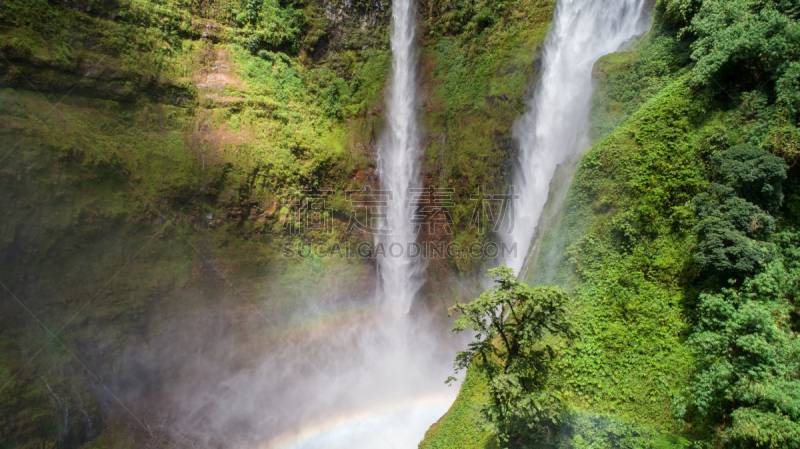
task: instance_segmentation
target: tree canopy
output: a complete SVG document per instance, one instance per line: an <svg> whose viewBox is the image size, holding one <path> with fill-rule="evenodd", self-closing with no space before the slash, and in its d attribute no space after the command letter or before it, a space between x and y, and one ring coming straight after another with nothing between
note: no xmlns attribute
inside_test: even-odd
<svg viewBox="0 0 800 449"><path fill-rule="evenodd" d="M762 206L770 212L775 212L781 205L783 198L783 183L787 178L786 172L788 168L782 159L751 145L744 144L715 152L711 158L715 168L726 185L736 190L737 194L748 201Z"/></svg>
<svg viewBox="0 0 800 449"><path fill-rule="evenodd" d="M458 333L470 329L476 332L474 341L470 343L467 350L458 353L454 366L456 372L467 368L476 369L488 378L491 401L484 410L491 429L501 441L517 440L537 430L559 422L563 407L561 394L553 388L554 362L558 356L558 345L574 337L566 318L567 293L556 287L530 287L516 279L512 269L502 266L488 271L496 285L468 304L457 303L450 311L462 314L456 320L453 332Z"/></svg>
<svg viewBox="0 0 800 449"><path fill-rule="evenodd" d="M732 277L751 276L773 258L768 245L762 241L775 231L775 219L757 206L735 195L733 189L714 183L709 190L696 196L693 201L699 221L693 229L699 239L698 250L693 259L705 270L723 278Z"/></svg>
<svg viewBox="0 0 800 449"><path fill-rule="evenodd" d="M665 0L661 4L666 16L681 28L681 35L691 42L692 58L695 62L691 77L695 86L705 86L741 104L741 109L750 113L748 120L755 119L755 125L749 137L749 143L755 144L793 163L800 157L800 131L797 127L800 123L800 4L794 0Z"/></svg>
<svg viewBox="0 0 800 449"><path fill-rule="evenodd" d="M667 8L668 13L687 22L684 32L695 36L692 57L696 62L693 72L694 82L710 84L724 71L737 72L748 77L755 87L763 83L769 83L774 87L778 101L785 112L795 117L800 111L800 38L800 5L793 0L669 0Z"/></svg>
<svg viewBox="0 0 800 449"><path fill-rule="evenodd" d="M800 344L792 318L800 287L800 235L787 232L775 235L773 239L778 245L777 258L752 279L746 279L741 287L701 295L695 331L686 342L697 360L693 378L679 405L679 413L701 424L721 429L718 436L728 447L800 448Z"/></svg>
<svg viewBox="0 0 800 449"><path fill-rule="evenodd" d="M752 276L774 258L767 241L776 230L776 220L769 212L776 213L781 206L783 199L783 184L787 178L787 167L783 160L757 147L745 144L718 150L712 154L711 161L717 177L723 184L713 183L707 191L699 194L692 200L698 222L692 230L699 238L698 250L693 259L706 271L724 279Z"/></svg>

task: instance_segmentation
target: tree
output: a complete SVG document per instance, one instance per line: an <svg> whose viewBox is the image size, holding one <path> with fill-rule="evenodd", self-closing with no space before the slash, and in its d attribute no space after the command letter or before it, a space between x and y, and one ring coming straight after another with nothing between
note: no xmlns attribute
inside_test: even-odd
<svg viewBox="0 0 800 449"><path fill-rule="evenodd" d="M780 208L783 198L782 184L786 181L788 168L782 159L755 146L744 144L715 152L711 159L716 169L720 174L726 185L736 190L737 195L772 212L776 211Z"/></svg>
<svg viewBox="0 0 800 449"><path fill-rule="evenodd" d="M775 230L775 218L760 207L774 213L780 209L783 199L782 184L786 181L788 168L782 159L754 146L748 145L738 145L731 148L717 151L712 155L711 160L719 178L724 184L712 184L708 191L697 195L692 201L698 221L693 230L699 237L698 251L693 259L708 272L723 278L739 278L753 275L773 258L769 244L764 243Z"/></svg>
<svg viewBox="0 0 800 449"><path fill-rule="evenodd" d="M563 412L563 401L552 380L559 342L569 342L574 336L565 318L568 295L563 290L553 287L531 287L517 281L512 270L502 266L488 271L496 285L468 304L457 304L449 310L462 314L455 322L454 334L470 329L476 332L475 338L466 351L458 353L454 365L456 373L468 367L478 371L488 379L490 400L484 410L492 431L504 442L522 440L531 434L558 423Z"/></svg>
<svg viewBox="0 0 800 449"><path fill-rule="evenodd" d="M800 110L800 96L797 91L800 84L800 26L800 5L794 0L666 0L667 14L684 22L683 32L696 38L692 45L692 57L696 62L693 72L694 81L716 88L717 82L728 74L734 74L741 80L746 80L754 88L763 84L774 90L778 105L785 118L796 118Z"/></svg>
<svg viewBox="0 0 800 449"><path fill-rule="evenodd" d="M755 205L737 196L732 188L718 184L712 184L708 191L697 195L692 201L698 221L693 230L699 238L698 250L693 259L708 273L724 279L752 276L773 258L769 245L762 242L775 231L775 219Z"/></svg>
<svg viewBox="0 0 800 449"><path fill-rule="evenodd" d="M686 343L697 362L692 379L679 402L679 414L703 428L716 428L719 440L729 448L800 448L800 339L791 323L800 285L800 234L782 233L773 238L778 248L777 258L752 279L746 279L740 289L723 289L721 293L701 295L696 328Z"/></svg>

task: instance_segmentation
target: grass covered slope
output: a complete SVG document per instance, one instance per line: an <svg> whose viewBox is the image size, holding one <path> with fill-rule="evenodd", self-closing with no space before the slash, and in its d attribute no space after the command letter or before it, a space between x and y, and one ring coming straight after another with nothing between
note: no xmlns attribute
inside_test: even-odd
<svg viewBox="0 0 800 449"><path fill-rule="evenodd" d="M560 383L568 393L567 403L571 410L557 434L541 445L568 448L599 447L792 447L797 417L782 404L793 403L797 380L792 371L797 355L794 295L775 287L778 278L796 286L797 274L794 268L792 230L797 228L797 174L794 142L798 117L796 106L777 79L786 78L797 48L791 25L778 34L759 35L765 22L775 30L797 11L781 2L730 2L727 9L710 0L688 6L688 2L659 2L653 30L628 51L604 57L593 68L596 81L592 136L599 140L580 161L563 203L552 201L560 195L552 191L544 231L525 280L532 285L561 285L572 294L571 316L581 337L562 356ZM466 414L462 410L478 410L485 399L470 383L449 413L428 433L422 447L477 447L453 444L442 429L479 429L483 425L480 413ZM782 36L795 44L788 47L783 64L751 54L729 53L726 41L713 38L721 29L707 23L747 18L752 45L768 48ZM762 178L758 170L785 170L770 153L783 158L788 169L780 208L760 202L751 184ZM757 210L743 229L725 222L703 198L735 190L738 197L722 208L730 214ZM753 153L769 162L721 162ZM753 344L779 345L760 356ZM718 65L710 54L723 58ZM786 394L778 401L777 388Z"/></svg>
<svg viewBox="0 0 800 449"><path fill-rule="evenodd" d="M453 448L473 448L490 449L498 447L495 437L481 426L483 422L481 408L487 400L485 396L488 386L485 379L481 378L479 374L470 371L466 375L460 389L458 397L446 414L429 429L419 447L436 449Z"/></svg>
<svg viewBox="0 0 800 449"><path fill-rule="evenodd" d="M641 92L643 105L628 120L594 147L581 161L561 210L543 234L536 261L529 272L531 285L561 285L568 288L573 297L569 318L581 337L561 360L562 382L566 387L571 416L561 430L564 439L550 443L568 447L581 447L582 443L614 446L623 440L638 447L653 439L659 440L661 431L672 433L682 427L672 416L672 395L683 387L689 361L680 344L685 323L681 315L684 293L678 280L684 271L680 243L663 239L658 243L621 241L620 227L626 224L617 213L620 202L632 197L624 180L638 167L637 174L651 176L673 165L686 164L692 155L676 155L673 146L650 152L652 143L674 142L665 135L698 126L675 118L692 111L691 93L681 86L682 81L662 80L671 73L665 69L657 81L668 86L656 94ZM660 31L654 30L629 53L615 56L618 66L604 57L596 67L625 73L631 62L645 59ZM440 434L441 427L433 427L420 447L485 447L450 445L450 440ZM470 390L469 394L459 398L451 411L478 409L484 400L478 392ZM484 437L484 444L493 439L481 430L481 414L474 413L458 425ZM647 140L634 138L649 124L660 123L666 118L671 119L665 127L651 130ZM684 194L687 201L703 186L701 181ZM601 115L609 121L616 118L597 109L594 119ZM691 176L683 183L678 182L678 191L694 181ZM441 423L449 423L453 420L448 413ZM689 254L690 242L683 245L685 254ZM625 250L619 251L619 243L625 243ZM674 157L681 157L680 161L669 161ZM602 95L603 86L596 93Z"/></svg>

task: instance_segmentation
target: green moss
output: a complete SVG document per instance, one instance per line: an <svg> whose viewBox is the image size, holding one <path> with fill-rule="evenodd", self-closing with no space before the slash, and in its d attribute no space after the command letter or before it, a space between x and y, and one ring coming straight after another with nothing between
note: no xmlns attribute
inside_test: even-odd
<svg viewBox="0 0 800 449"><path fill-rule="evenodd" d="M423 449L472 448L496 448L496 442L491 433L484 429L485 423L481 414L481 407L488 399L485 392L487 387L486 380L482 378L476 373L468 372L460 389L459 394L455 402L444 416L429 429L419 447Z"/></svg>
<svg viewBox="0 0 800 449"><path fill-rule="evenodd" d="M139 447L132 436L127 424L122 422L117 422L110 425L108 429L105 429L99 437L93 441L82 447L88 449L134 449Z"/></svg>
<svg viewBox="0 0 800 449"><path fill-rule="evenodd" d="M507 164L513 152L511 126L525 109L525 96L529 87L537 83L540 74L539 47L546 36L554 2L549 0L519 0L500 4L463 4L433 3L424 27L426 31L422 55L422 77L426 110L424 118L428 136L425 151L425 166L427 182L438 187L455 189L454 206L451 212L455 225L453 239L464 246L487 239L469 227L475 202L469 199L483 189L488 193L504 192L511 175L511 167ZM452 260L450 269L466 277L478 276L482 270L482 261Z"/></svg>

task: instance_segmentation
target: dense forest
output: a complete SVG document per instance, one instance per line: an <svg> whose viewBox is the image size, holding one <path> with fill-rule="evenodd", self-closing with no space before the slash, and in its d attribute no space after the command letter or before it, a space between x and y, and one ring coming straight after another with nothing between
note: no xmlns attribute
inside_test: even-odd
<svg viewBox="0 0 800 449"><path fill-rule="evenodd" d="M346 192L380 188L378 149L387 122L385 98L392 75L392 1L373 0L0 0L0 448L243 446L225 437L248 432L246 424L219 431L217 439L194 438L182 422L201 423L218 400L211 396L185 417L175 403L174 390L208 389L209 379L230 376L251 365L256 354L311 325L297 311L325 305L356 308L377 289L374 259L287 254L287 245L356 243L372 237L349 227L359 207ZM415 302L472 343L447 354L455 372L458 399L425 435L420 448L800 448L800 92L800 6L795 0L659 0L646 3L650 30L593 63L588 147L559 165L523 271L517 274L487 258L432 257L425 265L426 280ZM421 242L468 245L499 241L497 235L472 226L475 200L508 191L519 150L513 127L541 82L544 44L561 0L426 0L416 4L420 135L419 176L424 187L449 187L452 228L420 235ZM312 214L291 208L308 203L325 191L325 230L295 231Z"/></svg>

